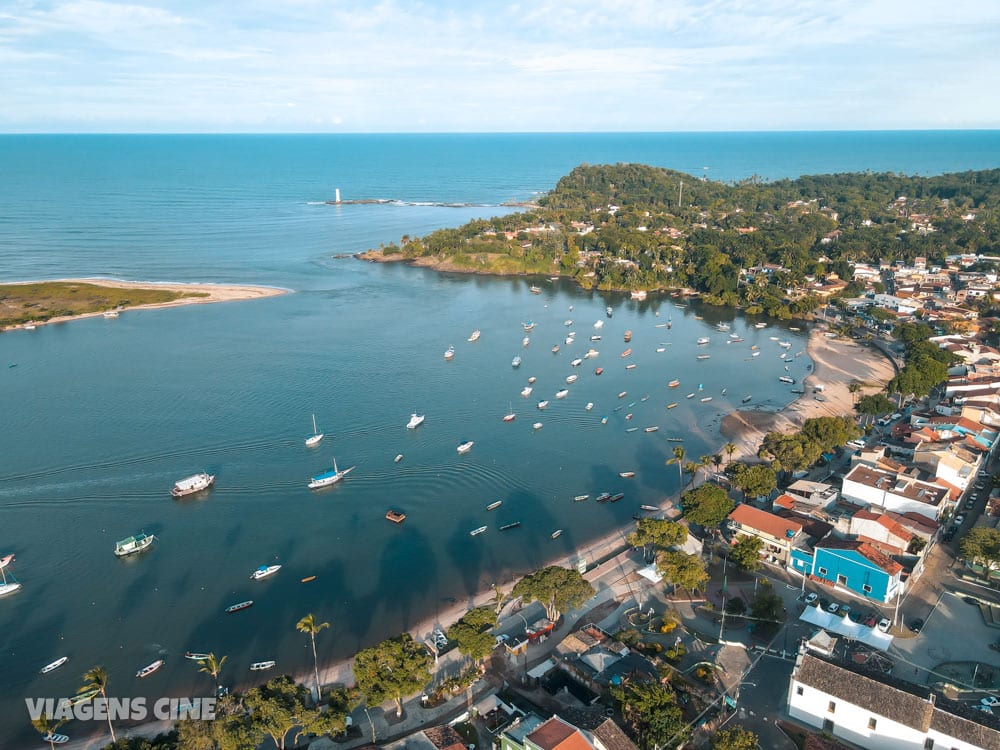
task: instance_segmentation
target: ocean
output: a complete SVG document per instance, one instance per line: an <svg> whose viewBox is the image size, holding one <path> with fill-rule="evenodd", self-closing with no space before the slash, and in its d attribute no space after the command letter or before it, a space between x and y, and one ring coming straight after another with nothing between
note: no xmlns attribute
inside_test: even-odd
<svg viewBox="0 0 1000 750"><path fill-rule="evenodd" d="M663 464L680 436L691 459L719 451L721 418L750 394L753 408L779 409L791 399L775 335L803 351L806 335L772 323L763 331L731 311L587 292L563 280L459 276L341 256L509 210L501 204L536 198L578 163L643 162L722 180L864 170L930 174L1000 165L1000 132L895 133L237 136L0 136L0 280L97 276L135 280L264 284L292 290L290 294L261 300L143 311L1 334L0 555L16 553L13 570L24 589L0 601L0 748L21 746L33 738L22 698L69 696L92 665L108 668L111 696L204 695L213 684L182 656L187 650L229 655L221 681L240 689L255 684L249 663L274 658L279 672L303 673L311 667L308 641L293 626L308 611L333 625L316 642L326 664L425 619L448 601L514 578L562 555L588 556L591 541L629 522L641 503L658 503L679 489L677 469ZM168 493L173 481L202 470L217 475L216 486L203 497L175 502ZM151 549L133 558L115 558L114 541L142 531L158 536ZM331 490L310 491L306 482L334 462L355 471ZM283 564L276 576L254 583L249 576L261 564ZM325 437L319 448L305 448L313 413ZM61 730L75 739L102 729L75 721ZM140 683L134 672L160 657L165 667ZM598 506L592 498L602 491L626 493L621 503ZM338 188L343 199L385 199L388 203L328 205ZM69 663L42 677L39 668L65 654ZM407 513L402 526L383 519L389 507ZM226 616L225 607L249 598L253 608ZM428 415L420 429L405 429L412 411ZM809 357L801 356L787 374L804 377ZM530 375L537 378L530 399L519 396ZM719 321L746 340L731 344ZM466 439L476 443L466 456L455 450ZM592 346L600 355L572 366Z"/></svg>

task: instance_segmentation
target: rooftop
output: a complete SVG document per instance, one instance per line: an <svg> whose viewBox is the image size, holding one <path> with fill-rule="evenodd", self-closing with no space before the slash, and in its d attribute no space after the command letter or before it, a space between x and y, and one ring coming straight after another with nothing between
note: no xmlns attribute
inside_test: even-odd
<svg viewBox="0 0 1000 750"><path fill-rule="evenodd" d="M903 566L886 555L880 552L867 542L856 540L830 539L817 544L816 549L842 550L855 552L889 575L896 575L903 571Z"/></svg>
<svg viewBox="0 0 1000 750"><path fill-rule="evenodd" d="M949 492L946 488L933 484L922 482L907 476L875 470L863 464L855 465L844 479L845 483L849 481L864 485L896 496L925 503L937 507Z"/></svg>
<svg viewBox="0 0 1000 750"><path fill-rule="evenodd" d="M790 539L804 530L802 524L795 520L783 518L774 514L758 509L746 504L740 504L729 514L728 520L741 526L760 531L776 539Z"/></svg>
<svg viewBox="0 0 1000 750"><path fill-rule="evenodd" d="M592 750L591 746L580 730L556 716L554 716L543 723L525 738L543 750Z"/></svg>

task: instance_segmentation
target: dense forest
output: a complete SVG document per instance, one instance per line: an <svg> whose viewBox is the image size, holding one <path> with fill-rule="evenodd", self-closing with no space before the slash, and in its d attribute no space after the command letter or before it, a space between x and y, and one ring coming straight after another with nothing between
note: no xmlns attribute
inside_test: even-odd
<svg viewBox="0 0 1000 750"><path fill-rule="evenodd" d="M768 182L753 177L729 185L662 168L636 164L584 165L575 168L530 210L437 231L421 238L407 237L380 250L383 256L446 262L449 268L474 272L559 274L574 277L584 287L621 290L687 288L701 292L708 303L746 306L750 312L765 312L785 317L814 309L819 302L803 284L826 278L852 279L851 263L889 259L911 263L915 257L925 257L929 266L944 265L947 254L1000 255L1000 169L922 177L880 173L818 175ZM857 293L861 288L852 284L843 293ZM766 264L779 267L754 273Z"/></svg>

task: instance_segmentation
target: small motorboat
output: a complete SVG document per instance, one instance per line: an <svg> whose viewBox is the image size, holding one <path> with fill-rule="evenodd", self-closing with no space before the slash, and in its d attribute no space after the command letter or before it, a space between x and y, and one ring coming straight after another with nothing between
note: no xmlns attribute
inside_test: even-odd
<svg viewBox="0 0 1000 750"><path fill-rule="evenodd" d="M267 660L265 661L257 662L250 664L250 671L262 671L270 669L274 667L276 663L274 660Z"/></svg>
<svg viewBox="0 0 1000 750"><path fill-rule="evenodd" d="M557 353L559 350L559 345L557 344L551 348L552 353Z"/></svg>
<svg viewBox="0 0 1000 750"><path fill-rule="evenodd" d="M667 404L666 408L669 409L673 409L677 407L678 406L677 402L672 402L668 404Z"/></svg>
<svg viewBox="0 0 1000 750"><path fill-rule="evenodd" d="M631 348L627 348L629 349L624 350L621 355L621 358L626 358L631 355L632 351Z"/></svg>
<svg viewBox="0 0 1000 750"><path fill-rule="evenodd" d="M481 526L469 532L471 536L481 535L487 531L487 526Z"/></svg>
<svg viewBox="0 0 1000 750"><path fill-rule="evenodd" d="M624 334L624 342L627 343L631 342L632 337L632 333L631 330L626 330Z"/></svg>
<svg viewBox="0 0 1000 750"><path fill-rule="evenodd" d="M528 382L531 386L532 385L536 382L537 378L534 376L532 376L528 378Z"/></svg>
<svg viewBox="0 0 1000 750"><path fill-rule="evenodd" d="M641 403L649 400L650 397L647 393L640 398Z"/></svg>
<svg viewBox="0 0 1000 750"><path fill-rule="evenodd" d="M511 530L517 528L521 526L521 521L514 521L500 526L499 529L501 531Z"/></svg>
<svg viewBox="0 0 1000 750"><path fill-rule="evenodd" d="M470 451L474 445L474 441L467 441L457 446L457 452L460 454L464 454Z"/></svg>
<svg viewBox="0 0 1000 750"><path fill-rule="evenodd" d="M316 580L316 576L314 575L310 575L312 576L308 576L301 579L301 583L307 583Z"/></svg>
<svg viewBox="0 0 1000 750"><path fill-rule="evenodd" d="M558 538L562 533L562 529L558 529L551 533L551 538L554 539Z"/></svg>
<svg viewBox="0 0 1000 750"><path fill-rule="evenodd" d="M578 495L574 497L574 502L581 502L585 501L590 498L589 494L585 494L581 495Z"/></svg>
<svg viewBox="0 0 1000 750"><path fill-rule="evenodd" d="M591 342L596 342L601 341L602 337L599 335L593 335L589 338Z"/></svg>
<svg viewBox="0 0 1000 750"><path fill-rule="evenodd" d="M632 433L638 431L639 427L631 427L626 429L627 434L628 433Z"/></svg>
<svg viewBox="0 0 1000 750"><path fill-rule="evenodd" d="M136 678L144 678L155 672L163 666L164 662L163 660L157 660L136 672Z"/></svg>
<svg viewBox="0 0 1000 750"><path fill-rule="evenodd" d="M566 397L568 395L569 391L568 389L562 389L556 393L555 396L558 399L562 399Z"/></svg>
<svg viewBox="0 0 1000 750"><path fill-rule="evenodd" d="M391 509L385 513L385 518L397 524L401 524L405 520L406 516L404 513Z"/></svg>
<svg viewBox="0 0 1000 750"><path fill-rule="evenodd" d="M649 505L647 504L640 505L640 509L649 512L657 512L661 510L658 506Z"/></svg>
<svg viewBox="0 0 1000 750"><path fill-rule="evenodd" d="M707 396L709 397L704 397L699 400L703 403L706 403L712 401L712 396Z"/></svg>
<svg viewBox="0 0 1000 750"><path fill-rule="evenodd" d="M597 377L598 376L602 375L604 371L602 367L599 367L595 369L594 373Z"/></svg>
<svg viewBox="0 0 1000 750"><path fill-rule="evenodd" d="M573 360L570 362L571 366L576 367L583 363L583 359L581 358L577 358Z"/></svg>
<svg viewBox="0 0 1000 750"><path fill-rule="evenodd" d="M537 405L537 409L542 410L546 408L548 406L549 402L548 400L541 400L543 401L539 401Z"/></svg>
<svg viewBox="0 0 1000 750"><path fill-rule="evenodd" d="M594 405L593 402L588 402L585 407L585 410L588 411L592 410Z"/></svg>
<svg viewBox="0 0 1000 750"><path fill-rule="evenodd" d="M242 602L230 606L225 609L225 613L232 613L240 611L249 608L254 604L253 600L250 600Z"/></svg>
<svg viewBox="0 0 1000 750"><path fill-rule="evenodd" d="M601 424L603 425L607 424L608 420L608 419L605 415L601 420Z"/></svg>
<svg viewBox="0 0 1000 750"><path fill-rule="evenodd" d="M631 478L635 477L636 472L632 471L627 471L623 472L619 472L619 476L622 478Z"/></svg>
<svg viewBox="0 0 1000 750"><path fill-rule="evenodd" d="M409 429L414 429L418 427L424 423L426 415L419 415L413 412L406 426Z"/></svg>
<svg viewBox="0 0 1000 750"><path fill-rule="evenodd" d="M521 391L520 395L525 398L529 397L531 395L533 388L530 386L525 386Z"/></svg>
<svg viewBox="0 0 1000 750"><path fill-rule="evenodd" d="M666 348L664 347L657 347L655 351L658 353L660 353L665 352Z"/></svg>
<svg viewBox="0 0 1000 750"><path fill-rule="evenodd" d="M394 459L394 463L399 463L403 458L403 454L397 454Z"/></svg>
<svg viewBox="0 0 1000 750"><path fill-rule="evenodd" d="M620 399L624 398L627 394L627 391L623 391L618 394L618 398Z"/></svg>
<svg viewBox="0 0 1000 750"><path fill-rule="evenodd" d="M620 493L613 495L608 501L608 502L613 503L617 502L624 498L624 493Z"/></svg>
<svg viewBox="0 0 1000 750"><path fill-rule="evenodd" d="M564 321L564 326L568 327L572 325L573 323L572 319L568 319Z"/></svg>
<svg viewBox="0 0 1000 750"><path fill-rule="evenodd" d="M210 657L210 653L196 652L185 652L184 657L191 660L196 661L201 661L206 660Z"/></svg>
<svg viewBox="0 0 1000 750"><path fill-rule="evenodd" d="M742 403L747 403L751 401L753 396L748 394L742 398Z"/></svg>
<svg viewBox="0 0 1000 750"><path fill-rule="evenodd" d="M453 346L449 346L444 355L444 360L449 361L453 359L455 355L455 350Z"/></svg>
<svg viewBox="0 0 1000 750"><path fill-rule="evenodd" d="M530 337L526 336L522 339L522 346L527 348L530 344Z"/></svg>
<svg viewBox="0 0 1000 750"><path fill-rule="evenodd" d="M536 286L531 286L529 291L533 294L541 294L542 291L540 287Z"/></svg>
<svg viewBox="0 0 1000 750"><path fill-rule="evenodd" d="M606 492L601 494L596 498L596 502L601 503L605 503L609 501L612 497L611 493Z"/></svg>
<svg viewBox="0 0 1000 750"><path fill-rule="evenodd" d="M495 510L501 506L503 502L502 500L498 500L493 502L486 506L486 510L489 511Z"/></svg>
<svg viewBox="0 0 1000 750"><path fill-rule="evenodd" d="M69 657L63 656L56 660L45 666L40 670L39 669L39 674L46 674L51 672L57 669L67 662Z"/></svg>
<svg viewBox="0 0 1000 750"><path fill-rule="evenodd" d="M475 342L480 338L481 332L479 329L475 329L467 340L469 342Z"/></svg>
<svg viewBox="0 0 1000 750"><path fill-rule="evenodd" d="M579 377L575 374L571 374L573 375L567 376L566 381L567 384L571 384L575 382L578 378Z"/></svg>
<svg viewBox="0 0 1000 750"><path fill-rule="evenodd" d="M688 399L690 399L694 397L695 395L695 393L688 393L685 398Z"/></svg>
<svg viewBox="0 0 1000 750"><path fill-rule="evenodd" d="M668 382L668 387L672 388L676 388L680 385L680 381L676 379L675 379Z"/></svg>
<svg viewBox="0 0 1000 750"><path fill-rule="evenodd" d="M635 369L638 366L635 364L629 364L624 368L628 371Z"/></svg>
<svg viewBox="0 0 1000 750"><path fill-rule="evenodd" d="M658 431L659 427L660 426L650 426L645 428L645 432L648 433L652 433Z"/></svg>
<svg viewBox="0 0 1000 750"><path fill-rule="evenodd" d="M627 413L625 417L626 421L632 421L630 420L634 417L633 413Z"/></svg>
<svg viewBox="0 0 1000 750"><path fill-rule="evenodd" d="M511 362L512 368L516 368L520 367L523 359L519 356L514 356Z"/></svg>
<svg viewBox="0 0 1000 750"><path fill-rule="evenodd" d="M698 360L707 360L711 356L707 354L700 354L696 356L697 361Z"/></svg>
<svg viewBox="0 0 1000 750"><path fill-rule="evenodd" d="M525 332L530 332L535 326L535 322L529 320L522 323L522 326Z"/></svg>
<svg viewBox="0 0 1000 750"><path fill-rule="evenodd" d="M684 438L680 437L669 437L671 438L667 438L668 442L674 442L679 443L683 442Z"/></svg>
<svg viewBox="0 0 1000 750"><path fill-rule="evenodd" d="M275 574L281 569L282 565L273 565L267 566L261 565L251 576L251 580L259 580Z"/></svg>
<svg viewBox="0 0 1000 750"><path fill-rule="evenodd" d="M543 427L543 423L541 422L534 422L532 426L535 431L539 430Z"/></svg>
<svg viewBox="0 0 1000 750"><path fill-rule="evenodd" d="M593 325L594 329L600 330L603 326L605 321L601 320L597 320Z"/></svg>

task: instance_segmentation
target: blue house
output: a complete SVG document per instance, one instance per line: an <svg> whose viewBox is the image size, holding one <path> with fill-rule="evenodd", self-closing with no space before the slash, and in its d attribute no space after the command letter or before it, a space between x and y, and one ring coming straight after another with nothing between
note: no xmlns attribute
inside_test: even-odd
<svg viewBox="0 0 1000 750"><path fill-rule="evenodd" d="M883 603L890 603L902 590L901 575L904 567L864 541L831 539L822 541L815 547L811 573L814 578L824 580L869 599Z"/></svg>

